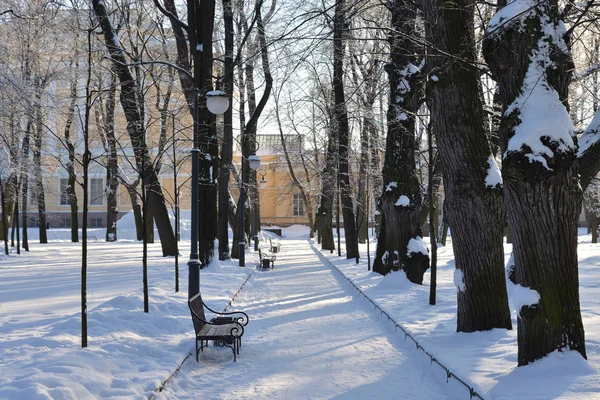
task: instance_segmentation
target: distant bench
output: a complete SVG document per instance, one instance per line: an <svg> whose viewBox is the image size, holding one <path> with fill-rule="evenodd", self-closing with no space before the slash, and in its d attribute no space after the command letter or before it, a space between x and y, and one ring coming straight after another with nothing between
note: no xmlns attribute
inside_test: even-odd
<svg viewBox="0 0 600 400"><path fill-rule="evenodd" d="M208 307L202 300L200 292L188 300L188 305L190 309L195 331L195 345L196 361L198 361L199 351L203 351L204 345L208 346L208 341L212 339L215 346L228 347L232 349L235 363L241 344L241 338L244 332L244 328L247 324L249 319L247 314L239 311L235 312L217 312ZM209 321L207 320L204 309L206 309L217 316ZM200 341L200 348L197 346ZM234 315L240 315L235 318Z"/></svg>
<svg viewBox="0 0 600 400"><path fill-rule="evenodd" d="M280 244L278 240L272 240L270 237L269 240L271 253L278 253L280 249Z"/></svg>
<svg viewBox="0 0 600 400"><path fill-rule="evenodd" d="M261 270L270 269L274 268L274 264L276 260L276 255L267 248L263 247L259 247L258 251L259 253L259 259L260 261L259 266Z"/></svg>

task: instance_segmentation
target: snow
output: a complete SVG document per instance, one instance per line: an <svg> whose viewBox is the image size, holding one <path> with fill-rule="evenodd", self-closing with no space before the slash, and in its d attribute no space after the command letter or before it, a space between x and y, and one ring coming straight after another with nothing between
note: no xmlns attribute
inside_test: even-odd
<svg viewBox="0 0 600 400"><path fill-rule="evenodd" d="M399 112L397 115L396 119L399 121L404 121L408 120L408 117L405 112Z"/></svg>
<svg viewBox="0 0 600 400"><path fill-rule="evenodd" d="M407 207L410 205L410 201L408 197L405 195L401 195L398 199L395 204L395 206Z"/></svg>
<svg viewBox="0 0 600 400"><path fill-rule="evenodd" d="M500 170L493 156L490 155L488 159L488 169L485 181L486 187L497 188L501 188L503 183Z"/></svg>
<svg viewBox="0 0 600 400"><path fill-rule="evenodd" d="M484 332L456 333L456 307L457 289L454 283L455 266L450 236L446 247L438 247L437 291L437 305L428 306L430 270L426 272L423 285L401 285L395 290L387 286L381 291L379 284L388 278L368 271L366 258L361 258L360 266L327 251L322 252L343 274L351 280L393 319L399 322L419 343L427 351L447 366L451 371L471 385L486 400L499 400L600 399L600 317L597 311L600 307L598 288L600 281L600 245L590 244L590 236L580 231L579 244L580 297L586 337L588 360L584 360L577 352L570 351L556 352L525 367L517 367L517 314L513 311L513 330L498 329ZM505 243L505 257L508 261L513 246ZM376 239L371 238L371 251L376 248ZM360 245L361 256L365 254L366 245ZM468 392L459 398L469 398ZM445 378L445 371L437 372ZM430 369L435 370L437 365L433 364Z"/></svg>
<svg viewBox="0 0 600 400"><path fill-rule="evenodd" d="M489 32L499 28L499 27L523 20L533 12L533 7L538 3L534 0L515 0L510 2L504 7L497 11L488 24L487 31Z"/></svg>
<svg viewBox="0 0 600 400"><path fill-rule="evenodd" d="M597 110L592 120L581 137L578 142L579 146L578 153L578 157L580 157L592 146L600 141L600 110Z"/></svg>
<svg viewBox="0 0 600 400"><path fill-rule="evenodd" d="M44 399L147 398L186 356L193 344L190 335L190 318L186 303L187 269L183 259L180 266L182 291L174 293L173 258L162 258L159 244L150 245L149 264L149 313L144 313L141 286L141 244L128 242L109 243L89 242L88 299L89 348L80 348L80 244L55 242L47 245L31 244L31 251L20 256L12 255L0 263L3 278L0 282L2 309L0 316L0 399ZM217 309L223 308L251 271L230 264L220 268L210 266L201 271L202 296Z"/></svg>
<svg viewBox="0 0 600 400"><path fill-rule="evenodd" d="M359 399L375 398L448 399L459 398L454 388L422 368L428 363L421 359L413 345L387 327L384 320L372 312L371 307L350 288L331 267L319 252L314 252L306 238L285 240L274 270L255 274L236 302L236 306L250 313L250 321L246 329L238 362L231 363L231 353L216 352L220 349L209 348L202 353L200 365L193 361L184 365L181 372L154 398L158 399L227 398L256 399L329 399L336 398ZM386 280L402 279L400 273L395 273Z"/></svg>
<svg viewBox="0 0 600 400"><path fill-rule="evenodd" d="M458 292L464 292L465 290L464 276L463 275L462 270L461 270L457 268L457 269L454 270L453 278L453 282Z"/></svg>
<svg viewBox="0 0 600 400"><path fill-rule="evenodd" d="M508 288L509 292L509 301L511 305L511 309L520 314L522 307L528 306L532 306L538 303L540 299L540 296L538 292L530 288L525 287L519 284L514 284L508 285L506 286L513 286Z"/></svg>
<svg viewBox="0 0 600 400"><path fill-rule="evenodd" d="M438 82L439 80L438 76L436 75L431 75L430 78L433 82Z"/></svg>
<svg viewBox="0 0 600 400"><path fill-rule="evenodd" d="M407 65L402 68L398 69L399 82L397 86L397 91L401 94L409 93L412 89L408 80L411 76L421 71L418 67L413 64L409 62Z"/></svg>
<svg viewBox="0 0 600 400"><path fill-rule="evenodd" d="M214 90L212 91L208 91L206 94L206 96L227 96L226 92L225 92L221 90Z"/></svg>
<svg viewBox="0 0 600 400"><path fill-rule="evenodd" d="M417 236L418 237L412 238L410 239L407 246L407 255L411 258L413 254L420 253L424 255L428 255L429 253L426 245L421 237Z"/></svg>
<svg viewBox="0 0 600 400"><path fill-rule="evenodd" d="M546 70L554 67L550 58L551 52L559 50L567 52L566 44L562 38L566 32L564 24L555 25L551 23L548 16L542 14L540 18L543 34L538 43L538 48L533 51L520 94L506 110L505 117L516 112L520 122L514 129L514 134L509 140L504 157L513 152L523 152L528 158L530 162L540 162L546 169L550 169L545 158L554 158L554 152L541 140L545 139L556 145L556 149L561 152L567 152L576 150L574 139L574 129L571 119L567 110L560 100L558 94L548 83L546 75ZM509 20L523 20L532 13L535 4L530 0L515 0L497 12L490 22L488 29L488 34Z"/></svg>
<svg viewBox="0 0 600 400"><path fill-rule="evenodd" d="M517 347L516 312L512 312L515 329L468 333L456 333L456 286L457 276L451 242L438 249L437 305L429 306L429 271L425 275L423 286L410 283L402 270L382 276L367 270L366 245L360 245L360 263L318 249L318 245L308 239L308 228L299 226L285 228L274 271L254 271L258 258L252 250L247 251L247 268L240 268L235 261L216 261L200 272L202 297L214 308L222 310L251 274L231 308L247 310L250 316L238 362L234 363L230 349L210 346L201 354L199 363L187 355L193 352L193 331L186 303L187 257L180 261L180 293L174 293L173 257L162 258L160 244L149 244L150 313L142 312L141 243L120 239L128 234L133 218L129 216L119 222L118 243L91 242L88 278L89 348L80 348L80 245L64 241L61 237L43 245L31 240L31 251L0 257L0 399L47 399L148 398L181 364L181 368L154 399L237 398L243 399L370 398L451 399L470 398L468 390L451 378L446 384L446 371L438 366L390 321L397 321L426 350L486 399L600 399L600 293L600 248L582 233L579 238L580 297L587 344L588 360L571 351L556 352L528 366L517 368ZM511 305L531 304L530 289L509 287ZM338 272L349 278L371 301L364 299ZM68 237L68 230L51 230L52 235ZM189 241L179 243L183 254L189 249ZM505 244L506 259L512 250L511 244ZM376 240L371 238L371 253L375 252ZM382 315L370 301L386 312ZM30 237L38 230L29 229ZM344 232L340 238L344 249Z"/></svg>
<svg viewBox="0 0 600 400"><path fill-rule="evenodd" d="M389 182L386 187L386 191L391 191L398 186L397 183L398 182L393 181L391 182Z"/></svg>

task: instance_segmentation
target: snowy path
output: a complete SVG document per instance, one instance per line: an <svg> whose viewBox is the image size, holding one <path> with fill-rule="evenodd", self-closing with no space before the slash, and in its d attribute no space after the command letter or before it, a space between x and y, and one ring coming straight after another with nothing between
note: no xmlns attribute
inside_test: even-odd
<svg viewBox="0 0 600 400"><path fill-rule="evenodd" d="M282 243L282 253L278 257L275 270L255 273L234 305L238 309L246 311L250 316L238 362L233 364L231 350L210 348L200 355L200 364L191 359L156 398L165 399L332 399L402 399L443 399L458 398L446 392L452 388L431 378L429 368L415 355L416 351L380 317L321 259L306 240L287 240Z"/></svg>

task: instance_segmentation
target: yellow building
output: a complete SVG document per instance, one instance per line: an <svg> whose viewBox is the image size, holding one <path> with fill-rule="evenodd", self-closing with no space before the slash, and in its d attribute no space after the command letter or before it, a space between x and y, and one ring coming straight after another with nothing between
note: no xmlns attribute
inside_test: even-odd
<svg viewBox="0 0 600 400"><path fill-rule="evenodd" d="M257 153L261 160L261 168L257 171L251 171L256 174L259 191L261 225L272 225L284 227L296 224L309 224L308 211L305 206L299 188L295 185L284 153L280 135L257 135L258 148ZM316 207L319 171L313 155L305 155L303 137L296 135L284 135L284 138L292 167L297 179L308 189L308 193L313 206L313 214ZM240 151L234 153L234 161L239 171L240 165ZM236 185L232 183L231 189L237 199L238 193Z"/></svg>
<svg viewBox="0 0 600 400"><path fill-rule="evenodd" d="M308 212L299 189L293 183L288 164L283 152L280 135L257 135L259 147L257 154L261 159L261 168L257 171L251 171L257 178L259 191L261 224L266 225L286 226L309 223ZM46 168L47 173L44 178L47 220L50 227L57 228L66 228L71 226L71 211L68 194L68 177L65 169L56 162L52 168ZM316 206L319 172L314 155L302 155L311 159L302 161L301 151L304 146L302 138L296 135L285 135L291 165L298 180L304 183L313 205L313 214ZM94 228L106 227L106 171L100 160L90 166L89 181L89 205L88 226ZM179 191L180 210L190 210L190 143L182 141L170 141L169 146L176 145L175 159L178 165L176 178ZM170 146L163 156L159 177L168 208L173 209L174 199L173 152ZM120 184L117 196L118 200L119 218L132 210L130 197L125 186ZM123 178L132 182L137 178L137 173L133 167L129 166L123 154L119 163ZM28 211L30 228L37 226L37 207L32 193ZM232 196L237 200L239 193L239 185L233 173L230 185ZM81 186L76 186L79 208L79 222L81 222L83 194ZM238 150L234 155L234 169L240 170L240 154ZM157 156L155 148L153 158Z"/></svg>

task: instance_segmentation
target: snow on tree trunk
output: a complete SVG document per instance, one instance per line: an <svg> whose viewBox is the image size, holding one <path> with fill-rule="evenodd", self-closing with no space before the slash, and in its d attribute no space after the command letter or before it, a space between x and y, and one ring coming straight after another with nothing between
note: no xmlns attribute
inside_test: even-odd
<svg viewBox="0 0 600 400"><path fill-rule="evenodd" d="M434 45L432 56L428 59L430 71L430 81L428 85L429 108L432 116L432 128L436 137L442 164L445 193L444 217L451 229L455 264L464 284L457 291L457 331L469 332L499 328L512 329L505 278L503 244L504 211L496 164L491 156L492 152L486 133L482 94L479 80L481 73L475 66L476 62L473 27L474 13L473 3L462 0L455 2L447 0L427 0L424 4L427 40Z"/></svg>
<svg viewBox="0 0 600 400"><path fill-rule="evenodd" d="M429 266L429 257L427 252L410 252L408 246L410 241L421 237L420 217L422 202L421 189L416 170L415 153L417 146L415 135L415 119L419 106L419 100L422 95L422 74L417 62L414 58L414 43L407 38L414 33L416 15L414 10L406 5L402 0L398 0L392 3L392 27L395 33L390 35L391 59L385 68L389 78L390 94L387 116L388 131L386 143L385 159L383 169L383 191L379 200L379 208L382 213L382 219L373 271L384 275L393 270L403 269L411 282L421 284L425 272Z"/></svg>
<svg viewBox="0 0 600 400"><path fill-rule="evenodd" d="M518 312L518 365L525 365L556 350L569 349L577 351L586 358L583 324L580 313L577 250L577 222L582 200L582 191L579 183L576 159L577 151L572 124L567 107L567 96L573 63L564 40L566 33L555 1L532 4L526 1L518 0L501 9L492 19L487 29L484 44L484 55L499 86L503 109L500 127L505 202L513 240L515 283L538 292L540 301L522 307Z"/></svg>

